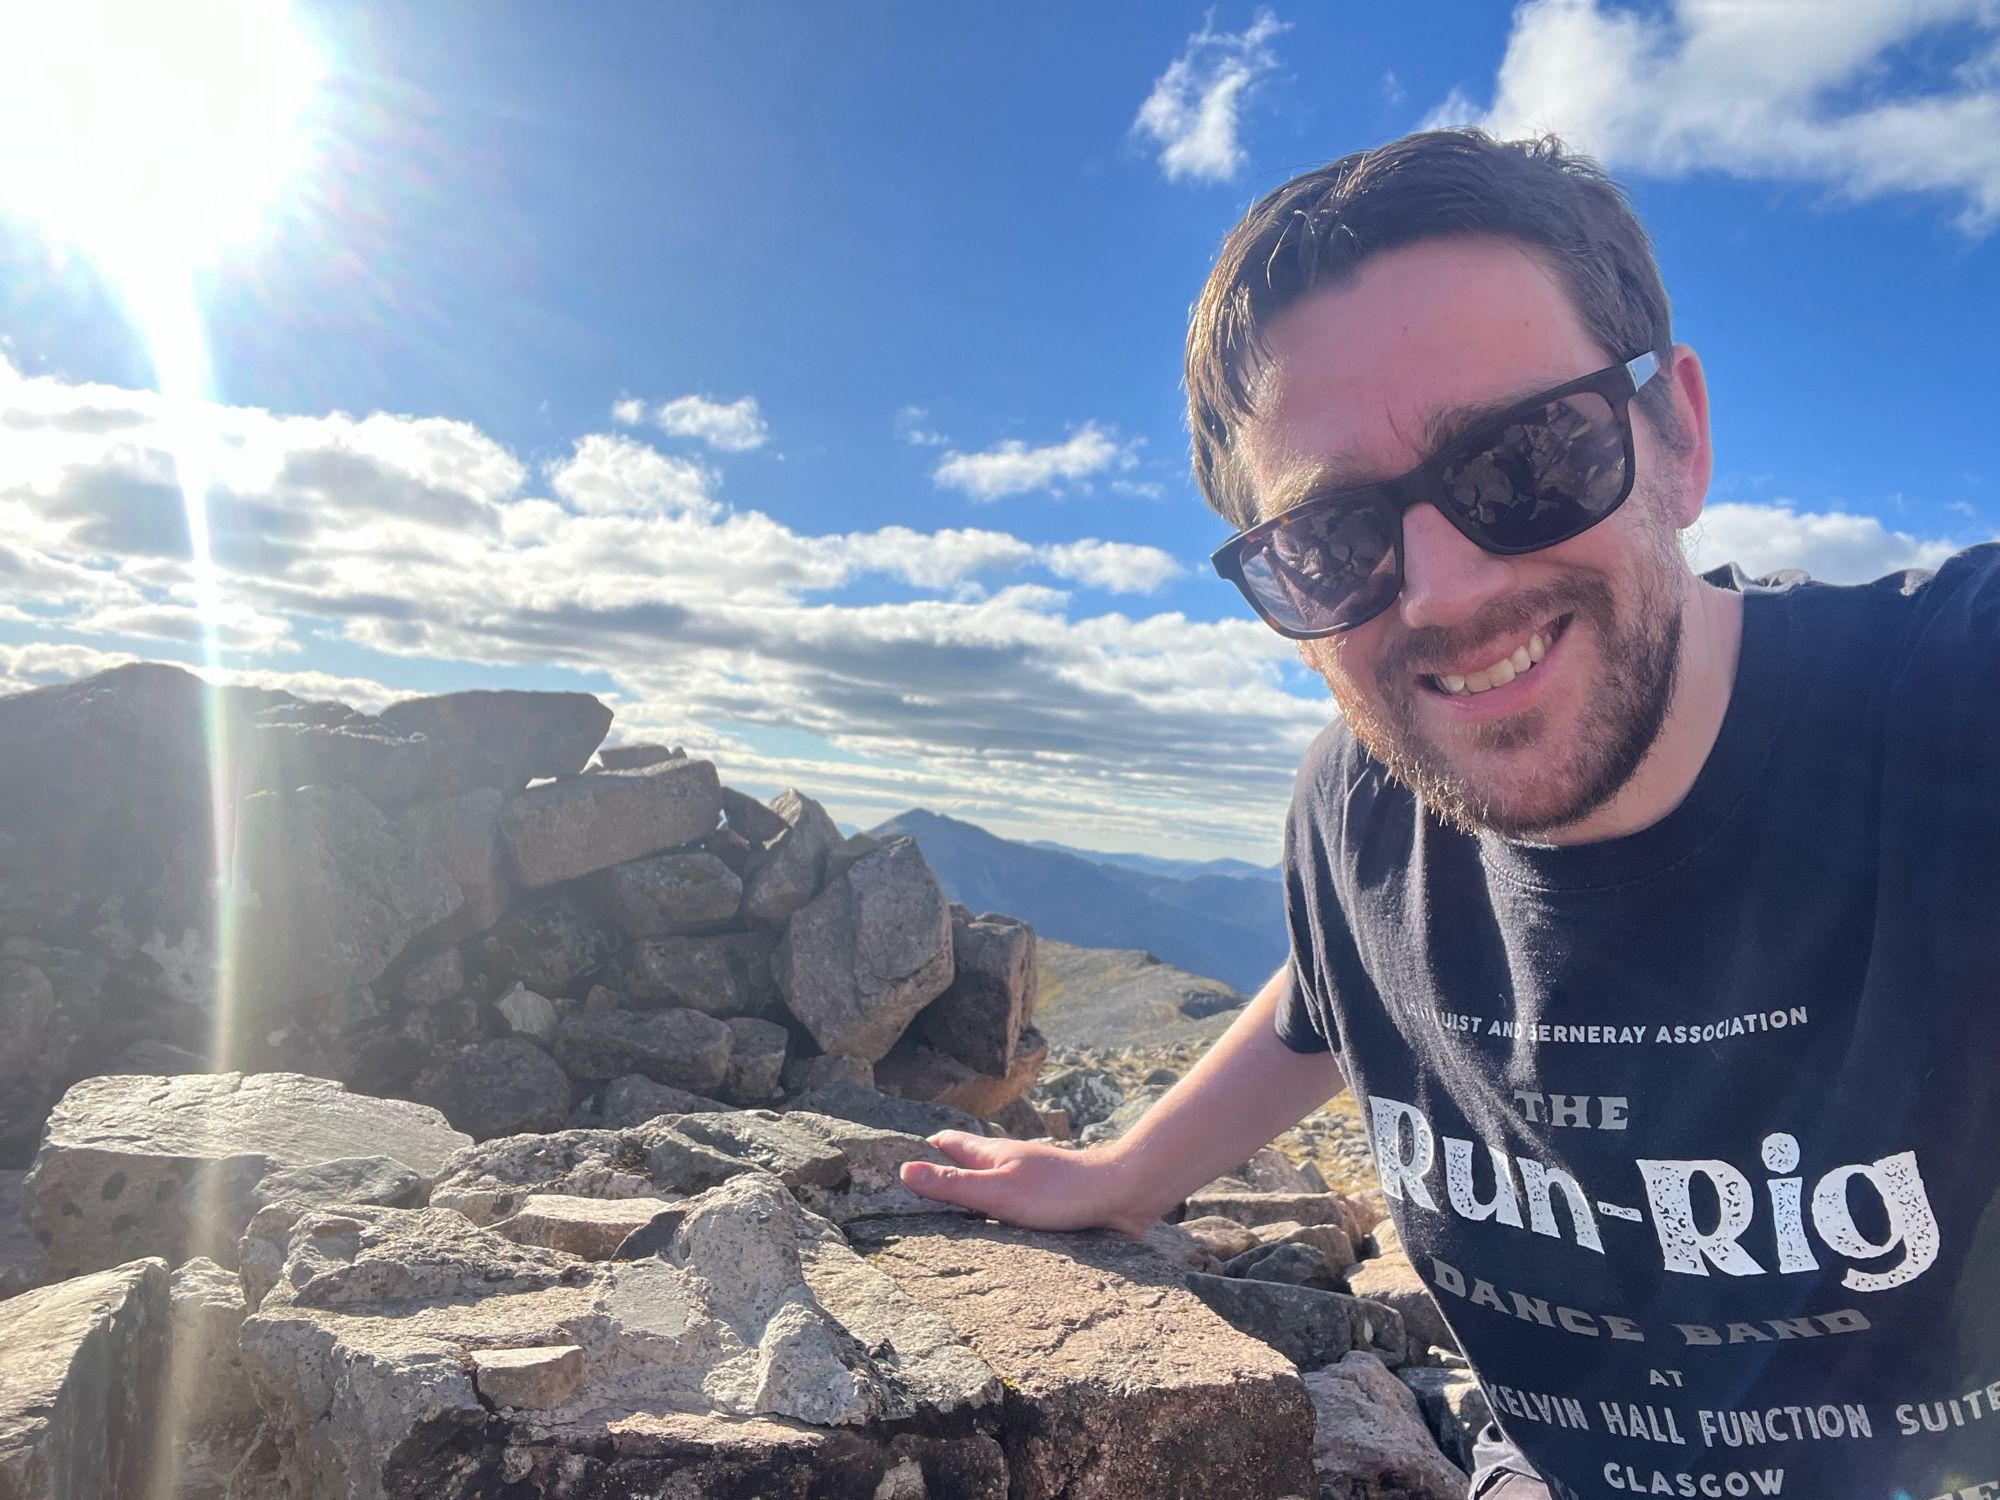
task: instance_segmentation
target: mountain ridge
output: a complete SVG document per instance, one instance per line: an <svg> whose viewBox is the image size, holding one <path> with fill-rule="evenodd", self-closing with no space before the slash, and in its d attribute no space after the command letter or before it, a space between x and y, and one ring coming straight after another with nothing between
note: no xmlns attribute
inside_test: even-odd
<svg viewBox="0 0 2000 1500"><path fill-rule="evenodd" d="M915 838L949 898L975 911L1003 911L1031 923L1044 938L1086 948L1144 950L1172 967L1254 994L1289 951L1278 878L1214 873L1178 878L1091 858L1082 852L1005 839L977 825L915 807L867 831L878 838L906 835Z"/></svg>

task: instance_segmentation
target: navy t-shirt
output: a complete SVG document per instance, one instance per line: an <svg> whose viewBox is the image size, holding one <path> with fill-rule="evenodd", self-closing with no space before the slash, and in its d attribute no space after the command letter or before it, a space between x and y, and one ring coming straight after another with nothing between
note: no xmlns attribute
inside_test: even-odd
<svg viewBox="0 0 2000 1500"><path fill-rule="evenodd" d="M2000 545L1861 587L1709 575L1745 595L1737 679L1717 741L1685 801L1657 824L1619 839L1553 849L1461 834L1429 815L1336 725L1302 764L1286 834L1292 980L1276 1028L1295 1051L1338 1049L1371 1130L1381 1183L1403 1241L1487 1390L1498 1421L1559 1497L1792 1495L1807 1500L2000 1499Z"/></svg>

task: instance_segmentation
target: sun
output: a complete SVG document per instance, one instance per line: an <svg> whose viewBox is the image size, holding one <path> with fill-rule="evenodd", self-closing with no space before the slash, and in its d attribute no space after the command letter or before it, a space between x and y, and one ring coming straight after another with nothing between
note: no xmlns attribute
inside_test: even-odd
<svg viewBox="0 0 2000 1500"><path fill-rule="evenodd" d="M28 219L56 243L82 251L117 280L151 265L199 271L228 251L252 246L307 175L315 148L307 122L326 70L322 50L293 11L277 0L69 0L59 4L9 4L0 13L0 49L16 63L0 96L0 212Z"/></svg>

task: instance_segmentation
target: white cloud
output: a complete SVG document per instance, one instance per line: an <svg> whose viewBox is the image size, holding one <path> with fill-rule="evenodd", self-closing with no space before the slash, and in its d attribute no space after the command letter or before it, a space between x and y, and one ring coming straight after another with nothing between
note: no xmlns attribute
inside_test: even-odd
<svg viewBox="0 0 2000 1500"><path fill-rule="evenodd" d="M1139 440L1120 444L1113 434L1087 421L1062 442L1032 448L1019 440L1007 440L979 453L948 452L932 472L937 485L962 491L975 501L989 501L1020 493L1056 488L1067 482L1079 482L1106 471L1134 467Z"/></svg>
<svg viewBox="0 0 2000 1500"><path fill-rule="evenodd" d="M1433 125L1479 123L1505 138L1548 129L1612 164L1671 176L1710 169L1756 179L1790 178L1822 183L1857 199L1901 191L1938 191L1960 199L1963 227L1980 232L2000 221L2000 82L1992 67L2000 16L1992 0L1891 0L1870 4L1750 3L1674 0L1664 13L1593 0L1528 0L1518 7L1488 108L1458 91L1426 122ZM1907 61L1924 40L1952 27L1973 29L1986 58L1920 81L1887 66L1893 53Z"/></svg>
<svg viewBox="0 0 2000 1500"><path fill-rule="evenodd" d="M1297 756L1331 712L1323 699L1288 690L1288 644L1249 618L1197 623L1174 613L1094 613L1077 602L1090 589L1141 597L1180 576L1180 565L1158 548L1092 538L1044 543L980 528L809 533L719 499L710 475L624 436L589 434L530 486L525 465L475 429L416 417L282 417L251 408L213 408L214 426L231 435L211 514L222 609L201 622L192 609L194 572L157 408L146 395L15 379L0 367L0 597L25 605L38 645L0 648L0 690L67 678L130 659L131 634L145 630L155 658L197 660L197 624L219 626L224 664L216 676L377 708L454 663L480 665L480 681L545 686L571 672L618 707L618 731L715 751L733 782L772 789L790 782L877 817L915 803L996 809L1111 846L1173 830L1185 839L1270 858ZM825 753L759 753L761 728L820 737ZM377 653L352 676L329 673L321 642ZM1218 759L1235 771L1226 790L1213 779Z"/></svg>
<svg viewBox="0 0 2000 1500"><path fill-rule="evenodd" d="M699 464L662 454L647 445L618 435L592 434L576 441L572 456L548 466L551 487L579 511L592 514L681 513L712 514L717 508L707 493L715 478Z"/></svg>
<svg viewBox="0 0 2000 1500"><path fill-rule="evenodd" d="M614 402L611 411L612 419L621 425L630 426L637 426L645 420L646 404L638 398L622 398Z"/></svg>
<svg viewBox="0 0 2000 1500"><path fill-rule="evenodd" d="M1240 110L1259 80L1278 65L1271 41L1288 26L1264 8L1245 31L1236 34L1215 32L1207 21L1201 31L1190 36L1182 54L1160 75L1138 112L1132 129L1146 136L1159 148L1159 163L1169 180L1227 181L1237 176L1246 158L1239 139Z"/></svg>
<svg viewBox="0 0 2000 1500"><path fill-rule="evenodd" d="M686 395L660 405L654 415L657 426L671 434L699 439L714 450L732 452L748 451L763 446L769 438L768 429L754 396L746 396L732 402L722 403L702 395Z"/></svg>
<svg viewBox="0 0 2000 1500"><path fill-rule="evenodd" d="M1687 536L1692 564L1701 571L1733 561L1753 577L1795 567L1824 582L1847 583L1868 581L1905 568L1934 568L1968 543L1913 535L1886 527L1874 517L1844 512L1801 512L1786 504L1719 503L1706 505L1697 526Z"/></svg>
<svg viewBox="0 0 2000 1500"><path fill-rule="evenodd" d="M1156 547L1098 540L1085 540L1043 547L1041 556L1055 575L1090 586L1122 593L1154 593L1166 584L1185 575L1187 570L1170 554Z"/></svg>
<svg viewBox="0 0 2000 1500"><path fill-rule="evenodd" d="M900 409L896 415L894 425L896 433L903 441L916 446L945 446L951 441L947 436L926 426L929 416L928 410L921 406L909 405Z"/></svg>

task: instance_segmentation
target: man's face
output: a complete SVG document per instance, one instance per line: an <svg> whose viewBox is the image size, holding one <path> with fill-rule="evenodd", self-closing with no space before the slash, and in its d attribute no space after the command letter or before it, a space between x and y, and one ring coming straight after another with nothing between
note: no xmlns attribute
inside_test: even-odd
<svg viewBox="0 0 2000 1500"><path fill-rule="evenodd" d="M1360 742L1452 823L1521 836L1575 825L1625 785L1658 735L1673 695L1688 574L1675 535L1699 508L1686 475L1634 407L1636 486L1624 506L1589 531L1545 551L1514 557L1489 555L1457 532L1432 504L1416 504L1404 515L1405 586L1394 605L1345 635L1301 643L1301 657L1323 676ZM1634 351L1603 351L1584 330L1566 293L1545 265L1509 241L1466 237L1423 242L1372 258L1347 285L1308 296L1265 330L1270 354L1238 446L1267 516L1315 488L1371 483L1410 471L1457 432L1433 430L1454 407L1488 407L1572 380ZM1451 692L1462 677L1486 692Z"/></svg>

